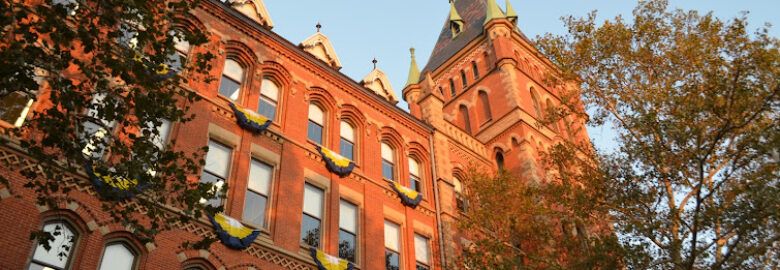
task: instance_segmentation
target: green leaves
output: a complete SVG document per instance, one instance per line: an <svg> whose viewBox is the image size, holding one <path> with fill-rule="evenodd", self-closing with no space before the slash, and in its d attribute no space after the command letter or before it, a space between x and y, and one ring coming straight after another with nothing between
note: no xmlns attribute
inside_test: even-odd
<svg viewBox="0 0 780 270"><path fill-rule="evenodd" d="M564 37L545 36L538 41L539 49L562 69L563 77L579 81L580 93L596 125L608 123L617 129L619 148L614 154L593 156L598 167L591 176L575 178L586 186L604 186L609 192L597 194L593 201L603 201L613 217L627 265L635 268L686 269L760 268L778 264L778 246L778 211L764 211L778 208L776 196L754 191L777 191L779 183L777 162L773 162L770 152L777 148L780 101L780 42L761 27L751 35L744 14L728 21L694 11L670 10L667 1L642 1L635 10L633 24L625 24L620 17L597 26L594 15L579 19L570 17L565 20L570 32ZM578 112L577 108L564 103L562 111ZM552 162L563 162L566 156L553 156Z"/></svg>

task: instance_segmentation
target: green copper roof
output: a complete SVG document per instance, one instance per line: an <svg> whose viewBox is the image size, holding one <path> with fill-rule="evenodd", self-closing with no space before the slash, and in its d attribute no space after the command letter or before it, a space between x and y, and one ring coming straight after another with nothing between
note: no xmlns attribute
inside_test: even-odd
<svg viewBox="0 0 780 270"><path fill-rule="evenodd" d="M485 24L494 19L502 18L506 17L494 0L487 0L487 16L485 20Z"/></svg>
<svg viewBox="0 0 780 270"><path fill-rule="evenodd" d="M451 9L450 8L449 20L452 21L464 21L458 13L453 2L454 1L450 1Z"/></svg>
<svg viewBox="0 0 780 270"><path fill-rule="evenodd" d="M420 73L415 57L415 50L412 46L412 48L410 48L411 56L411 61L409 73L406 85L404 87L408 86L412 84L416 84L419 82L420 78Z"/></svg>
<svg viewBox="0 0 780 270"><path fill-rule="evenodd" d="M514 11L509 0L506 0L506 17L508 18L512 18L517 19L518 17L517 13Z"/></svg>

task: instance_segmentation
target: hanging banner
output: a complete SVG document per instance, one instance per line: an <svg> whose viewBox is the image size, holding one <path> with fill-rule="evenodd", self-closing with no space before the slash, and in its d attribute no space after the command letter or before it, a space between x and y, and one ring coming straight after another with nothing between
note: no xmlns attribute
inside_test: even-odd
<svg viewBox="0 0 780 270"><path fill-rule="evenodd" d="M346 177L353 171L355 164L351 160L344 157L328 149L323 147L317 146L317 149L321 155L326 164L326 167L331 171L342 177Z"/></svg>
<svg viewBox="0 0 780 270"><path fill-rule="evenodd" d="M337 257L329 255L325 253L320 250L314 248L310 248L311 255L317 265L319 270L353 270L354 267L352 263L348 262L347 260L341 259Z"/></svg>
<svg viewBox="0 0 780 270"><path fill-rule="evenodd" d="M85 167L87 174L92 180L93 185L102 198L106 199L123 200L133 197L148 187L148 185L138 185L138 181L135 179L128 179L124 177L109 175L104 175L97 172L91 162L86 162Z"/></svg>
<svg viewBox="0 0 780 270"><path fill-rule="evenodd" d="M394 181L391 185L393 189L397 192L403 204L412 208L416 208L422 200L422 196L418 192L403 186Z"/></svg>
<svg viewBox="0 0 780 270"><path fill-rule="evenodd" d="M214 216L208 216L214 227L221 242L226 246L232 249L241 250L250 246L260 233L260 230L254 230L246 227L237 220L222 214L217 214Z"/></svg>
<svg viewBox="0 0 780 270"><path fill-rule="evenodd" d="M269 127L272 121L252 111L248 111L244 109L239 107L232 103L229 103L237 119L238 125L247 130L251 132L256 134L261 132Z"/></svg>

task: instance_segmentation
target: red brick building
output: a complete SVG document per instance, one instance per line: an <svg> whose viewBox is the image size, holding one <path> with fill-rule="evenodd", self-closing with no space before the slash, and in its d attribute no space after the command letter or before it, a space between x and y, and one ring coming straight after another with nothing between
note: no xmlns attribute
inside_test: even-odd
<svg viewBox="0 0 780 270"><path fill-rule="evenodd" d="M560 140L588 140L583 119L569 119L551 127L536 128L545 107L557 104L562 90L545 84L543 78L554 70L554 66L536 52L533 45L516 26L517 15L508 4L505 12L492 0L454 0L429 62L419 71L413 51L408 83L403 87L402 98L408 102L410 114L395 105L399 99L382 71L375 69L359 83L339 72L341 65L327 38L319 32L297 45L273 32L271 19L260 0L231 7L217 0L205 0L180 27L198 27L211 34L209 43L198 47L178 46L183 56L199 50L215 52L212 75L220 80L210 83L193 83L183 86L199 94L204 100L192 105L195 121L167 126L167 142L176 137L175 149L194 150L208 145L210 149L200 181L229 182L231 188L224 203L225 214L263 232L249 248L238 252L215 242L209 250L178 250L180 242L215 235L208 219L175 225L176 229L160 234L154 244L140 245L125 229L100 211L93 191L85 189L67 194L74 202L56 207L36 206L19 175L10 171L1 172L12 180L7 187L0 184L0 226L6 230L0 237L3 248L0 252L0 269L110 269L234 269L316 269L307 247L314 246L329 254L339 255L340 242L349 242L353 252L342 253L360 269L385 269L389 260L401 269L453 269L454 265L443 265L456 254L460 240L452 228L460 206L461 180L469 163L493 171L502 167L530 180L544 177L538 153ZM53 261L28 238L29 231L62 225L75 242L65 261ZM22 126L25 118L35 113L35 104L8 98L0 101L1 127ZM258 136L239 127L230 106L231 102L271 118L274 123ZM356 168L345 178L328 170L316 146L327 148L353 160ZM390 185L392 181L419 191L423 199L415 209L404 205ZM30 164L21 151L0 147L0 159L15 164ZM10 110L10 104L23 104L22 110Z"/></svg>

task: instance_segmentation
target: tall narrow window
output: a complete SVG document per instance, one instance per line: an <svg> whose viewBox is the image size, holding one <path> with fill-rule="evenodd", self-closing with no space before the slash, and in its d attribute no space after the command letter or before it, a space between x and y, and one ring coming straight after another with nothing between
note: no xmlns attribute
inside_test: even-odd
<svg viewBox="0 0 780 270"><path fill-rule="evenodd" d="M463 128L466 133L470 135L472 134L471 125L469 116L468 109L465 105L460 105L459 110L460 115L463 120Z"/></svg>
<svg viewBox="0 0 780 270"><path fill-rule="evenodd" d="M559 133L561 133L560 132L557 121L550 124L550 126L554 132ZM550 99L547 99L546 102L545 110L554 110L554 107Z"/></svg>
<svg viewBox="0 0 780 270"><path fill-rule="evenodd" d="M267 78L263 78L261 88L261 93L259 101L258 109L258 113L268 118L268 119L275 120L278 104L279 88L277 84L273 81Z"/></svg>
<svg viewBox="0 0 780 270"><path fill-rule="evenodd" d="M495 155L496 164L499 171L503 171L505 169L504 164L504 159L503 154L499 151L497 151Z"/></svg>
<svg viewBox="0 0 780 270"><path fill-rule="evenodd" d="M564 119L565 123L565 126L566 130L569 140L574 140L574 133L572 132L572 128L573 122L567 117L568 118Z"/></svg>
<svg viewBox="0 0 780 270"><path fill-rule="evenodd" d="M385 256L386 266L386 270L400 270L400 233L399 226L389 221L385 221L384 226L384 235L386 251Z"/></svg>
<svg viewBox="0 0 780 270"><path fill-rule="evenodd" d="M24 95L17 92L13 92L1 98L0 99L0 120L4 121L16 127L21 127L24 122L29 111L33 103L33 99L29 99Z"/></svg>
<svg viewBox="0 0 780 270"><path fill-rule="evenodd" d="M408 161L409 161L410 183L410 188L420 193L422 192L422 184L420 170L420 165L418 161L411 157L409 157Z"/></svg>
<svg viewBox="0 0 780 270"><path fill-rule="evenodd" d="M136 261L137 257L136 253L123 242L116 242L106 246L103 252L101 262L97 270L131 270L135 268Z"/></svg>
<svg viewBox="0 0 780 270"><path fill-rule="evenodd" d="M339 238L338 247L339 257L354 263L356 260L356 238L358 226L357 224L358 210L357 206L341 199L340 203L339 222L340 231L339 229Z"/></svg>
<svg viewBox="0 0 780 270"><path fill-rule="evenodd" d="M381 145L382 169L382 174L383 178L390 180L394 180L394 176L395 170L394 166L395 156L395 151L390 145L385 142L384 141Z"/></svg>
<svg viewBox="0 0 780 270"><path fill-rule="evenodd" d="M485 120L484 120L483 124L485 122L491 121L492 119L490 106L488 96L485 92L481 91L480 91L478 95L479 101L479 107L481 107L483 116Z"/></svg>
<svg viewBox="0 0 780 270"><path fill-rule="evenodd" d="M88 120L82 123L82 138L87 142L81 153L93 159L101 159L105 155L108 140L108 136L112 129L115 123L112 121L108 121L100 118L99 109L108 107L105 94L101 94L99 93L94 96L86 112L86 115L98 121Z"/></svg>
<svg viewBox="0 0 780 270"><path fill-rule="evenodd" d="M454 80L453 79L449 79L449 81L451 96L454 98L456 96L456 92Z"/></svg>
<svg viewBox="0 0 780 270"><path fill-rule="evenodd" d="M537 119L542 119L543 117L543 115L538 101L538 97L534 88L531 88L530 93L531 93L531 97L534 109Z"/></svg>
<svg viewBox="0 0 780 270"><path fill-rule="evenodd" d="M321 222L323 214L323 190L307 183L306 182L304 189L304 203L302 219L301 239L301 243L317 248L320 248L321 227Z"/></svg>
<svg viewBox="0 0 780 270"><path fill-rule="evenodd" d="M47 252L43 245L37 244L28 269L33 270L53 269L60 270L67 269L73 256L74 251L78 237L78 233L77 235L67 223L57 221L45 224L42 230L51 234L54 238L49 242L50 248Z"/></svg>
<svg viewBox="0 0 780 270"><path fill-rule="evenodd" d="M213 141L209 141L208 148L208 152L206 155L206 162L200 180L201 183L212 183L214 186L212 191L215 195L219 195L221 188L227 180L231 161L231 153L232 149L222 144ZM201 203L217 207L221 204L221 198L214 198L209 200L201 199Z"/></svg>
<svg viewBox="0 0 780 270"><path fill-rule="evenodd" d="M438 89L441 95L444 96L444 91L442 87L440 87L442 86L438 87Z"/></svg>
<svg viewBox="0 0 780 270"><path fill-rule="evenodd" d="M474 77L475 80L479 79L479 72L477 64L475 61L473 61L471 62L472 66L472 69Z"/></svg>
<svg viewBox="0 0 780 270"><path fill-rule="evenodd" d="M155 127L157 134L152 136L151 140L158 149L164 149L167 143L170 136L171 130L171 121L164 119L160 119L161 124Z"/></svg>
<svg viewBox="0 0 780 270"><path fill-rule="evenodd" d="M353 127L347 122L342 120L340 126L340 154L345 157L351 160L355 160L354 159L355 132Z"/></svg>
<svg viewBox="0 0 780 270"><path fill-rule="evenodd" d="M225 62L222 76L219 88L219 94L228 98L234 101L238 100L240 91L244 78L245 71L243 67L236 61L228 58Z"/></svg>
<svg viewBox="0 0 780 270"><path fill-rule="evenodd" d="M266 164L255 159L252 159L250 163L249 177L248 180L243 215L243 220L256 225L259 227L265 227L265 220L268 198L270 191L271 181L273 174L273 168Z"/></svg>
<svg viewBox="0 0 780 270"><path fill-rule="evenodd" d="M462 87L464 90L468 87L467 77L466 76L466 72L463 70L461 70L460 73L461 77Z"/></svg>
<svg viewBox="0 0 780 270"><path fill-rule="evenodd" d="M458 211L462 212L466 212L467 208L467 203L465 200L463 193L464 190L462 185L462 181L459 180L461 179L455 178L453 182L455 194L456 204Z"/></svg>
<svg viewBox="0 0 780 270"><path fill-rule="evenodd" d="M323 144L323 133L325 121L325 117L324 113L320 107L312 103L309 106L309 111L308 134L308 139L309 139L319 144Z"/></svg>
<svg viewBox="0 0 780 270"><path fill-rule="evenodd" d="M183 35L180 30L172 30L170 35L173 35L174 46L175 52L169 55L169 60L168 64L173 70L180 71L184 70L184 63L189 53L190 49L190 45L188 41L182 37Z"/></svg>
<svg viewBox="0 0 780 270"><path fill-rule="evenodd" d="M416 270L430 270L430 258L429 249L428 238L425 237L418 234L415 234L414 238L415 250L416 266Z"/></svg>

